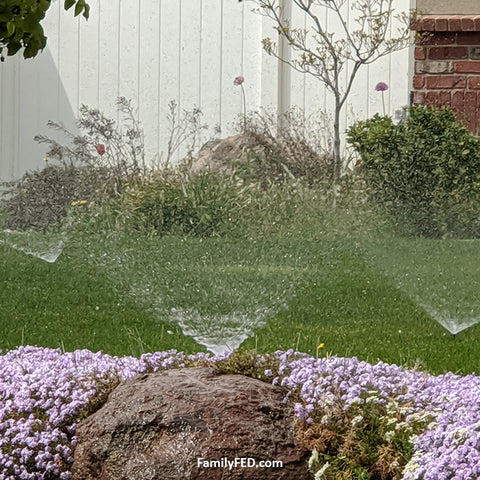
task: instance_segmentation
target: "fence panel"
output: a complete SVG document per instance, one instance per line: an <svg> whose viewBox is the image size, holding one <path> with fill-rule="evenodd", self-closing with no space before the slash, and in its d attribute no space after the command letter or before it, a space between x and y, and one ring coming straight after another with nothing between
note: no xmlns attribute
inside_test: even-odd
<svg viewBox="0 0 480 480"><path fill-rule="evenodd" d="M233 123L243 111L240 88L233 86L233 79L240 74L245 77L247 109L251 111L263 107L275 112L278 100L278 61L262 52L261 39L267 36L277 39L272 21L251 11L255 3L232 0L90 0L91 12L89 22L63 11L63 1L54 0L43 25L49 42L44 52L32 61L10 56L0 66L0 179L7 180L20 177L26 170L42 166L46 149L32 140L37 133L46 133L59 138L45 127L48 120L60 122L75 132L75 121L82 103L100 110L119 121L114 101L119 95L130 99L137 108L145 133L147 159L166 152L169 136L168 103L175 100L181 111L199 107L203 112L203 120L209 127L202 140L234 133ZM385 81L390 87L385 96L387 112L391 114L408 102L409 80L409 51L404 50L361 70L342 118L343 129L356 120L383 110L381 95L373 89L378 81ZM291 103L300 107L308 115L315 115L325 110L332 114L332 97L316 78L292 72L290 90ZM331 12L319 11L320 18L326 20L328 29L338 30L341 26L335 22ZM309 26L304 16L292 6L293 24ZM395 0L395 8L400 11L409 9L409 0ZM350 13L350 1L344 10Z"/></svg>

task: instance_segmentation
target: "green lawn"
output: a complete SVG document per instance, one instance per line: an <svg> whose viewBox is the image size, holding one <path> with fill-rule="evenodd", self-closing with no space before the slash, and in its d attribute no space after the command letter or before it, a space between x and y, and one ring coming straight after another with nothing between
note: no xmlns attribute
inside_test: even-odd
<svg viewBox="0 0 480 480"><path fill-rule="evenodd" d="M466 373L480 370L480 327L476 325L459 333L455 338L434 319L434 315L480 316L475 298L480 286L480 260L476 253L480 242L409 240L391 240L380 242L291 238L269 240L124 237L117 239L78 234L67 240L63 253L55 263L48 263L5 245L0 245L0 348L9 349L25 344L63 348L68 351L83 348L120 355L172 349L195 352L206 348L182 333L182 328L205 343L223 338L229 345L228 328L232 326L254 334L243 343L243 347L266 351L293 348L316 355L318 343L325 343L322 355L356 356L369 361L381 360L411 366L419 359L423 368L435 373L447 371Z"/></svg>

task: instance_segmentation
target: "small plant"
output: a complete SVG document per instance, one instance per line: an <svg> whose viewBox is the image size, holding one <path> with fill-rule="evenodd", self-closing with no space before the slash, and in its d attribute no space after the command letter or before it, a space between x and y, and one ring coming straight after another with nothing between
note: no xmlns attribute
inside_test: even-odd
<svg viewBox="0 0 480 480"><path fill-rule="evenodd" d="M385 107L385 103L384 92L389 89L387 84L383 82L379 82L376 86L375 89L377 92L381 92L382 96L383 115L385 116L386 114Z"/></svg>
<svg viewBox="0 0 480 480"><path fill-rule="evenodd" d="M124 182L146 173L147 169L144 154L144 135L140 123L137 119L131 101L119 96L117 103L118 110L123 116L123 127L116 126L116 122L98 110L83 105L80 109L81 116L77 122L78 127L82 133L76 136L70 132L61 124L49 121L48 126L63 133L72 143L65 145L43 135L34 136L35 141L48 144L47 157L65 166L88 167L102 173L103 180L107 177L108 181L99 185L104 193L111 194L120 192ZM103 175L104 171L108 171L108 176Z"/></svg>
<svg viewBox="0 0 480 480"><path fill-rule="evenodd" d="M224 374L239 374L267 381L271 381L272 372L277 372L280 363L278 357L272 354L259 355L255 350L236 350L225 359L212 364L213 368L219 373ZM271 373L268 375L264 372Z"/></svg>
<svg viewBox="0 0 480 480"><path fill-rule="evenodd" d="M201 123L202 111L196 107L191 111L187 111L179 112L177 103L172 100L168 104L169 111L167 118L169 125L169 138L167 148L166 157L164 163L164 168L168 168L173 158L174 154L177 154L182 146L186 147L186 151L183 156L184 161L191 161L195 152L200 131L206 129L207 125Z"/></svg>
<svg viewBox="0 0 480 480"><path fill-rule="evenodd" d="M427 413L410 415L408 424L406 418L410 410L410 405L401 406L393 399L386 404L378 403L378 398L373 391L370 395L357 402L346 411L341 405L333 405L329 411L320 411L313 413L314 423L301 421L299 425L300 438L304 445L312 451L309 466L315 477L327 480L335 480L348 472L349 478L359 480L376 478L384 480L400 480L405 466L412 456L413 448L412 437L423 432L433 417Z"/></svg>
<svg viewBox="0 0 480 480"><path fill-rule="evenodd" d="M123 204L125 209L132 212L134 226L143 230L153 229L157 235L176 234L191 234L197 236L204 236L221 235L223 223L227 221L228 215L236 205L235 186L221 175L206 172L191 178L186 177L175 171L159 171L128 186L123 199Z"/></svg>
<svg viewBox="0 0 480 480"><path fill-rule="evenodd" d="M144 157L143 132L136 118L130 101L120 96L117 102L118 109L124 116L125 123L124 130L117 128L114 121L97 110L82 106L80 119L76 122L82 134L74 135L58 123L48 122L49 126L63 133L70 143L65 145L42 135L35 136L35 140L49 145L44 169L26 173L18 182L9 183L4 194L3 210L6 216L5 227L15 229L25 229L32 228L42 230L59 226L67 215L71 205L83 201L102 203L106 198L118 195L124 187L124 183L145 173L147 169ZM51 160L58 163L52 165Z"/></svg>

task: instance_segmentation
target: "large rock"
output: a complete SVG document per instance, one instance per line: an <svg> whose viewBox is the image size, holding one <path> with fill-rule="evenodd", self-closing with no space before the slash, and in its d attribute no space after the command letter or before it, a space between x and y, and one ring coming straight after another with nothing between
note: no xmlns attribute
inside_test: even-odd
<svg viewBox="0 0 480 480"><path fill-rule="evenodd" d="M212 140L203 145L191 166L190 171L193 174L209 171L230 175L239 169L244 169L247 165L252 174L255 170L258 177L273 179L285 176L289 176L320 179L327 178L331 175L332 164L331 159L326 155L316 152L309 146L307 141L298 136L282 136L274 137L270 135L252 131L248 131L223 139Z"/></svg>
<svg viewBox="0 0 480 480"><path fill-rule="evenodd" d="M98 411L80 423L77 429L78 444L75 450L71 480L169 480L194 479L223 480L237 479L250 480L304 480L313 478L307 468L308 451L298 444L292 407L283 403L284 393L281 388L241 375L221 375L208 368L188 368L170 370L136 377L121 384L113 391L105 405ZM283 461L283 467L270 468L245 466L251 463L255 461ZM207 462L216 460L218 465L207 469ZM234 462L237 457L237 465L230 469L226 461Z"/></svg>
<svg viewBox="0 0 480 480"><path fill-rule="evenodd" d="M248 131L244 133L222 139L212 140L203 145L198 154L197 158L193 163L190 171L194 174L205 170L227 174L231 174L234 168L233 165L238 162L242 163L248 160L247 152L252 151L260 155L265 147L259 142L260 136ZM269 139L263 139L265 143Z"/></svg>

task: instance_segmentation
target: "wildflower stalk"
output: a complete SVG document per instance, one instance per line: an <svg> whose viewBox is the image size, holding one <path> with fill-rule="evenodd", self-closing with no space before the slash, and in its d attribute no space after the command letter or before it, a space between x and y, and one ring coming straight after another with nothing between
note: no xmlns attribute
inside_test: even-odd
<svg viewBox="0 0 480 480"><path fill-rule="evenodd" d="M244 77L243 76L239 76L235 78L234 82L233 82L235 86L239 86L241 87L241 91L243 107L243 132L245 135L246 131L246 96L245 91L243 85L244 81Z"/></svg>
<svg viewBox="0 0 480 480"><path fill-rule="evenodd" d="M376 86L374 90L379 91L383 94L382 95L383 115L385 116L386 114L385 105L384 92L389 89L387 84L383 82L379 82Z"/></svg>

